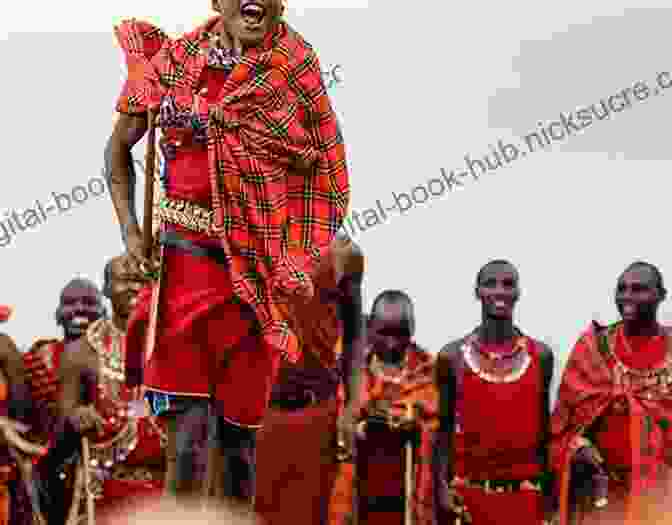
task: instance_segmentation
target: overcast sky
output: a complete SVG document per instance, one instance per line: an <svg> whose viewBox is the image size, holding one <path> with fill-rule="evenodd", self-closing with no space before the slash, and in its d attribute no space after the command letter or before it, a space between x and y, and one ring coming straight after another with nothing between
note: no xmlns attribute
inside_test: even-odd
<svg viewBox="0 0 672 525"><path fill-rule="evenodd" d="M341 85L331 88L332 101L341 119L348 150L355 212L394 205L394 196L464 168L464 155L479 159L501 140L512 143L567 113L588 107L643 82L653 87L658 72L671 71L672 13L663 2L600 1L537 3L526 1L415 4L377 0L336 3L350 7L312 7L321 3L291 0L290 22L317 48L324 68L340 65ZM478 268L489 259L507 257L520 267L523 290L517 321L526 332L550 343L562 359L589 319L616 320L612 293L618 273L634 258L654 261L672 281L668 235L671 156L668 125L672 99L671 89L629 106L571 136L478 178L462 177L462 187L401 212L393 210L367 231L357 230L355 237L367 254L366 307L385 288L402 288L416 301L418 341L433 351L472 328L479 320L479 308L473 297L473 282ZM4 108L3 185L0 202L2 213L52 203L51 192L70 192L77 184L98 189L104 144L111 129L114 104L125 71L111 32L112 24L125 16L150 17L173 33L189 28L209 15L208 1L174 2L135 0L126 2L11 3L11 12L0 17L0 59L8 72L0 87ZM59 334L52 317L61 287L73 276L84 275L99 282L104 261L123 249L107 191L62 214L51 213L42 224L13 236L1 250L4 273L1 301L17 309L6 330L21 344L29 344L35 337ZM672 323L672 306L664 304L661 318ZM143 158L143 145L134 154Z"/></svg>

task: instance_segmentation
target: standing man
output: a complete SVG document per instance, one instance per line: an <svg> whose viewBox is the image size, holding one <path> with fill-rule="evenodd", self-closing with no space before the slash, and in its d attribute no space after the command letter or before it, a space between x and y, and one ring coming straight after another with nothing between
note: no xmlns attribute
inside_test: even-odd
<svg viewBox="0 0 672 525"><path fill-rule="evenodd" d="M128 64L129 76L117 106L120 115L106 150L106 169L113 203L134 271L153 269L143 256L144 242L134 207L135 181L131 150L154 122L163 132L161 143L165 159L164 196L159 208L161 218L159 278L152 289L143 290L128 328L127 380L130 387L145 385L155 411L168 418L169 450L176 450L175 490L179 497L198 496L203 488L208 441L221 452L239 450L241 457L227 463L231 481L218 492L248 505L252 495L242 487L252 480L255 432L261 427L282 356L295 363L300 356L297 338L281 305L296 299L311 300L315 290L314 273L344 219L349 201L349 183L342 135L323 82L317 52L283 20L281 0L212 0L215 17L174 41L155 26L135 20L125 21L115 30Z"/></svg>
<svg viewBox="0 0 672 525"><path fill-rule="evenodd" d="M418 501L416 485L424 477L422 470L429 464L418 459L418 444L431 436L431 419L436 415L437 401L433 385L434 357L414 343L415 323L413 304L408 295L398 290L387 290L378 295L374 301L368 324L366 358L362 372L361 388L357 403L356 418L358 422L355 479L348 480L354 491L354 498L348 490L334 496L330 524L343 525L348 522L347 512L350 500L355 505L359 523L373 525L379 523L404 524L407 511L415 523L426 523L422 518L426 511L426 501ZM413 453L409 459L407 452L409 446Z"/></svg>
<svg viewBox="0 0 672 525"><path fill-rule="evenodd" d="M30 478L30 467L32 460L46 454L46 450L26 440L24 436L27 425L40 423L39 413L34 410L30 401L30 391L25 379L25 374L21 354L11 337L1 332L0 337L0 525L32 525L34 508L31 501ZM5 322L12 312L8 307L0 306L0 322Z"/></svg>
<svg viewBox="0 0 672 525"><path fill-rule="evenodd" d="M476 525L510 524L513 515L517 524L536 525L543 523L547 512L544 495L550 496L547 456L550 410L549 392L553 371L553 353L547 345L524 334L513 322L514 309L521 293L518 270L508 261L496 260L487 264L478 272L475 288L476 297L481 303L482 323L468 335L445 346L439 353L436 380L440 395L440 425L435 446L434 468L438 523L472 523Z"/></svg>
<svg viewBox="0 0 672 525"><path fill-rule="evenodd" d="M264 428L259 432L256 509L267 525L326 525L330 498L338 466L339 442L338 429L342 430L345 449L352 445L352 411L359 388L359 377L363 359L361 286L364 272L364 256L359 247L345 236L338 236L324 260L316 277L316 294L310 303L293 305L288 318L302 345L302 358L296 365L287 364L281 368L277 382L273 390ZM339 399L339 388L345 396Z"/></svg>
<svg viewBox="0 0 672 525"><path fill-rule="evenodd" d="M73 377L74 371L69 365L73 358L87 358L86 354L79 352L71 353L77 349L76 341L84 335L91 324L105 316L102 294L96 285L89 280L77 278L69 282L62 291L56 313L56 320L63 330L63 339L38 339L23 357L35 407L42 412L42 423L31 431L31 439L49 445L49 453L35 466L35 478L40 508L49 525L60 525L77 521L80 511L80 502L84 500L82 478L81 436L103 432L104 422L93 406L95 382L90 374L87 381L89 402L80 402L80 377Z"/></svg>
<svg viewBox="0 0 672 525"><path fill-rule="evenodd" d="M560 523L638 523L647 516L641 497L647 493L664 497L665 482L669 483L672 441L672 331L660 325L657 318L659 306L666 296L662 275L654 265L644 262L634 262L618 278L614 301L623 320L605 327L593 321L574 346L564 372L552 421L553 439L552 443L553 463L560 481Z"/></svg>
<svg viewBox="0 0 672 525"><path fill-rule="evenodd" d="M160 494L165 476L165 431L155 418L131 414L130 418L122 415L130 409L131 393L125 384L125 360L126 356L125 331L138 292L145 283L136 279L135 275L127 273L126 256L119 256L107 261L104 271L103 293L112 303L112 319L101 318L91 324L83 337L77 340L61 362L76 380L86 376L86 365L94 366L99 390L94 407L106 422L104 435L95 437L90 453L91 487L96 497L96 521L100 523L119 512L119 508L137 498ZM82 355L90 358L73 358Z"/></svg>

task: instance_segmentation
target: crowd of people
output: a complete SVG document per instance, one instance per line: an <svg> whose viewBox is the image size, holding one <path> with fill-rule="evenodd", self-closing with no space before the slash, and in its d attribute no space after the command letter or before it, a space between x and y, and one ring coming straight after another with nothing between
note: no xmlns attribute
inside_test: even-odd
<svg viewBox="0 0 672 525"><path fill-rule="evenodd" d="M562 373L557 403L551 408L549 389L557 370L553 349L516 326L514 313L521 291L517 267L505 260L491 260L478 271L473 290L483 309L480 325L434 354L416 344L414 302L405 292L391 288L379 294L366 315L361 304L366 254L341 230L351 199L344 138L328 97L316 52L284 19L280 0L212 0L215 17L176 40L149 23L127 19L115 29L128 66L128 77L117 103L118 118L105 150L105 174L126 251L103 264L103 288L78 277L64 286L55 312L63 337L39 339L23 354L8 335L0 336L0 523L55 525L142 523L163 516L192 521L312 525L438 524L587 523L644 521L668 492L672 418L672 332L658 323L658 308L667 295L660 270L648 262L634 262L617 279L615 301L622 320L606 327L592 322L579 338ZM151 174L157 128L165 167L160 179L145 184L146 220L137 219L135 200L136 175L131 150L145 136L149 136L147 170ZM113 310L107 314L102 297L109 298Z"/></svg>
<svg viewBox="0 0 672 525"><path fill-rule="evenodd" d="M63 288L55 314L64 334L58 339L37 339L27 353L21 353L6 334L0 347L3 410L0 421L3 456L0 519L12 524L118 523L146 504L169 501L187 513L199 501L247 523L367 523L503 523L513 515L523 524L643 521L668 495L672 349L670 330L657 323L658 308L666 294L661 273L651 263L633 262L618 279L615 300L622 319L608 327L591 323L580 336L563 371L558 400L551 412L549 389L555 370L554 352L540 340L524 333L513 320L521 285L516 267L504 260L489 261L478 273L474 290L482 306L482 321L473 331L432 354L414 342L415 318L412 298L394 288L378 294L368 314L362 312L361 289L365 258L360 248L346 237L337 236L315 276L316 293L309 303L299 303L287 317L302 344L298 362L280 364L268 400L262 428L235 427L240 435L213 434L211 423L224 424L213 402L204 418L197 413L180 429L152 395L138 396L126 385L128 324L147 281L130 272L127 253L109 260L104 267L103 290L88 280L74 279ZM102 297L109 298L113 311L107 314Z"/></svg>

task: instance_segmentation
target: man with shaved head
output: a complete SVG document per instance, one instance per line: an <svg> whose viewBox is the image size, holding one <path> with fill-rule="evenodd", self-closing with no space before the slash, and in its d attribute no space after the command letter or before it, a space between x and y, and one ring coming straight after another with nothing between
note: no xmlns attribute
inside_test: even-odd
<svg viewBox="0 0 672 525"><path fill-rule="evenodd" d="M84 335L91 324L106 315L102 294L98 287L88 279L74 278L63 288L55 314L56 323L63 329L63 339L38 339L23 357L31 388L33 402L44 414L45 421L31 438L42 444L49 444L49 453L36 465L35 474L41 509L48 523L65 523L72 501L79 501L78 491L82 488L75 482L75 465L79 457L78 443L80 434L95 430L102 430L103 421L89 403L80 403L80 378L73 376L74 371L67 365L74 353L83 358L88 357L77 351L76 341ZM90 391L96 387L89 373L88 382ZM90 392L88 396L95 396L95 392Z"/></svg>
<svg viewBox="0 0 672 525"><path fill-rule="evenodd" d="M552 495L547 463L548 426L550 411L549 389L553 372L553 353L547 345L527 335L513 323L514 310L520 296L520 282L518 270L507 260L494 260L482 267L476 277L475 294L481 306L481 324L467 335L446 345L439 353L436 380L440 396L440 421L433 457L437 519L439 523L472 523L476 525L510 524L513 515L517 524L531 525L542 524L549 511L546 497Z"/></svg>
<svg viewBox="0 0 672 525"><path fill-rule="evenodd" d="M604 327L594 320L581 336L571 352L562 380L552 420L552 449L553 465L557 473L560 499L560 523L638 523L647 517L648 508L641 498L653 496L665 501L665 489L669 483L672 441L672 331L658 322L658 309L667 296L660 269L648 262L638 261L628 266L618 278L615 291L615 302L622 320Z"/></svg>
<svg viewBox="0 0 672 525"><path fill-rule="evenodd" d="M160 494L164 486L165 468L165 450L167 439L164 426L155 418L145 414L142 404L132 403L132 392L125 386L125 368L126 352L125 337L128 320L134 308L138 292L146 283L128 270L127 256L117 256L108 261L104 269L103 293L112 303L112 319L99 319L89 326L84 336L77 341L70 355L84 354L91 356L97 361L96 374L99 392L95 404L96 411L106 420L104 435L93 437L94 447L91 453L92 476L96 479L96 523L107 522L117 511L118 507L136 499ZM87 360L74 359L68 363L73 377L84 377L86 372Z"/></svg>
<svg viewBox="0 0 672 525"><path fill-rule="evenodd" d="M415 332L415 317L412 299L401 290L387 290L378 295L374 301L368 323L366 356L361 379L361 387L357 402L356 418L359 422L357 435L355 479L351 481L355 494L353 503L359 522L367 525L404 523L406 514L410 513L414 523L424 523L422 503L416 500L415 483L423 477L417 475L408 487L407 474L416 474L422 469L409 468L404 451L409 444L415 451L418 437L422 440L431 432L431 417L436 411L436 399L432 383L434 359L428 352L418 346L413 339ZM344 521L343 501L353 496L346 493L335 496L329 523L341 525Z"/></svg>

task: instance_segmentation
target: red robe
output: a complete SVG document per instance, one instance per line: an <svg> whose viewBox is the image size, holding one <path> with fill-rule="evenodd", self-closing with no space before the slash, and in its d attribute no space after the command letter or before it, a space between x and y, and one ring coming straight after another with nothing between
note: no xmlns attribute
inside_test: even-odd
<svg viewBox="0 0 672 525"><path fill-rule="evenodd" d="M604 329L593 324L581 337L573 349L564 373L552 422L553 439L551 448L553 464L559 478L560 510L561 525L565 525L570 518L569 497L572 485L571 468L573 458L582 437L589 437L604 459L606 470L618 476L609 480L609 503L607 508L589 516L579 508L573 515L578 522L587 517L598 520L603 517L610 522L628 519L637 521L643 516L640 496L644 496L648 491L665 488L671 461L668 451L672 449L672 374L672 337L625 338L621 322ZM638 376L647 371L654 372L650 379Z"/></svg>
<svg viewBox="0 0 672 525"><path fill-rule="evenodd" d="M90 438L90 458L98 464L90 465L91 485L90 489L95 496L97 521L101 521L118 512L120 504L130 503L132 499L160 494L163 484L161 434L163 430L145 418L131 420L119 415L130 399L130 393L123 384L124 357L125 349L121 332L111 327L111 321L99 320L90 326L79 347L79 351L87 351L89 347L99 355L101 363L99 391L95 394L95 408L106 421L104 434ZM60 385L58 373L65 344L58 340L50 340L45 344L35 346L23 357L29 374L34 399L39 404L55 405L60 394ZM86 509L84 491L72 492L73 501L79 499L82 503L82 510ZM114 355L113 348L117 348L122 355ZM49 435L49 441L53 443L57 436ZM71 474L77 478L77 472L72 469ZM47 431L51 431L50 425L46 425ZM64 502L70 508L71 502ZM114 463L106 465L109 460Z"/></svg>
<svg viewBox="0 0 672 525"><path fill-rule="evenodd" d="M325 522L329 500L336 477L338 466L336 459L336 428L337 416L343 405L342 398L337 398L337 391L342 380L337 360L342 353L341 324L338 315L338 306L342 293L337 286L334 268L329 254L315 279L317 287L313 300L306 304L295 304L288 318L301 343L302 357L297 364L285 364L281 369L273 392L271 408L266 413L264 426L257 434L257 490L255 500L255 509L267 525L313 525ZM300 398L310 391L319 402L303 409L291 410L273 407L273 401L281 402L289 398Z"/></svg>
<svg viewBox="0 0 672 525"><path fill-rule="evenodd" d="M344 470L337 482L336 489L332 497L329 520L330 525L342 525L347 522L347 516L352 510L352 504L357 505L357 513L362 523L373 524L378 523L390 525L404 522L406 465L405 442L402 432L387 430L377 431L372 428L365 439L357 442L357 461L355 472ZM413 500L411 504L414 521L417 525L430 523L433 515L433 500L423 486L431 476L429 458L438 409L438 397L433 383L434 357L414 344L408 352L408 361L397 385L392 378L387 379L378 375L368 366L363 370L358 414L358 418L365 419L383 405L388 414L398 417L405 417L408 405L422 404L422 413L416 413L420 442L414 454ZM353 503L353 488L357 499ZM371 355L367 362L371 364Z"/></svg>
<svg viewBox="0 0 672 525"><path fill-rule="evenodd" d="M516 523L535 525L542 523L546 512L544 486L547 475L547 458L545 453L548 415L548 388L552 375L553 355L543 344L525 336L517 340L522 350L512 353L509 345L485 345L481 349L475 332L465 338L450 344L438 355L437 382L441 392L441 427L437 433L432 466L434 474L426 489L434 494L436 506L435 523L443 523L456 518L456 510L447 506L451 503L445 498L453 491L464 498L464 508L457 510L470 513L473 525L508 523L515 514ZM482 352L503 357L501 371L488 372L488 367L500 362L484 359Z"/></svg>
<svg viewBox="0 0 672 525"><path fill-rule="evenodd" d="M319 62L313 48L281 20L259 45L248 49L226 79L207 78L210 40L219 17L213 18L180 39L170 39L157 28L135 20L125 21L115 30L128 63L129 77L117 106L120 112L141 114L171 99L179 113L189 113L206 122L207 141L198 145L192 139L191 124L168 134L167 140L177 148L179 159L168 160L168 197L186 191L184 198L206 206L213 220L209 239L226 253L226 268L214 262L194 262L185 254L172 254L165 264L166 289L160 311L162 316L156 346L161 361L149 365L159 372L149 371L149 386L171 394L204 395L211 385L227 419L242 426L259 427L277 367L276 353L296 362L298 358L297 339L277 305L298 294L309 300L314 290L311 276L343 221L349 198L349 186L342 135L322 81ZM243 342L226 369L221 363L221 351ZM217 125L209 117L212 109L222 110L223 122ZM247 337L254 319L259 337ZM193 366L193 374L176 375L172 370L185 370ZM138 320L151 317L146 303ZM141 334L132 346L145 346ZM164 130L171 126L162 119L158 123ZM195 186L209 191L195 193Z"/></svg>

